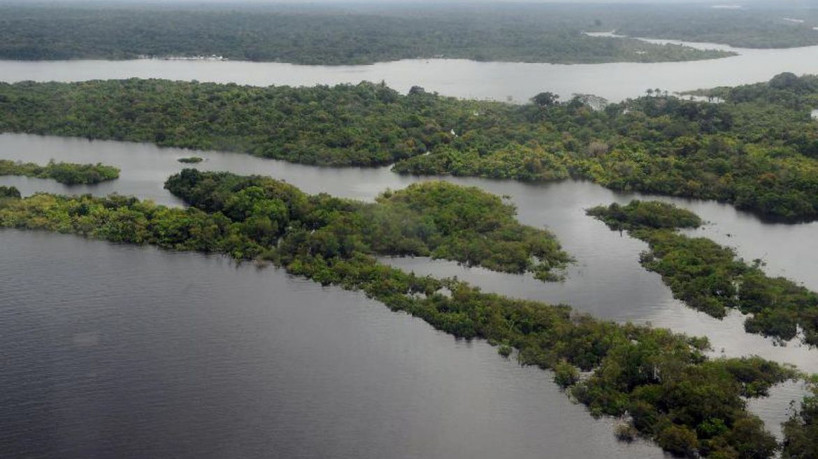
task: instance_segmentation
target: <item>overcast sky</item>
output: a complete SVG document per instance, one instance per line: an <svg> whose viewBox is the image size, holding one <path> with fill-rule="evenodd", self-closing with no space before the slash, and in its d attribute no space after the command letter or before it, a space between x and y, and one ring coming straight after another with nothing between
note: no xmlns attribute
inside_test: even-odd
<svg viewBox="0 0 818 459"><path fill-rule="evenodd" d="M818 7L818 0L0 0L0 4L68 4L73 3L96 4L130 4L139 3L148 4L171 5L175 3L181 3L189 5L202 4L252 4L256 5L293 4L313 5L322 4L408 4L425 3L429 4L458 3L492 3L497 4L508 3L549 3L614 4L618 3L627 4L698 4L721 5L749 5L763 3L784 7Z"/></svg>
<svg viewBox="0 0 818 459"><path fill-rule="evenodd" d="M0 4L9 3L23 4L28 3L154 3L166 4L171 3L252 3L256 4L295 3L311 4L322 3L371 3L375 4L384 3L632 3L696 3L719 4L742 4L764 2L772 2L768 0L160 0L35 0L31 1L21 0L0 0ZM805 4L817 4L818 0L778 0L774 2L782 5Z"/></svg>

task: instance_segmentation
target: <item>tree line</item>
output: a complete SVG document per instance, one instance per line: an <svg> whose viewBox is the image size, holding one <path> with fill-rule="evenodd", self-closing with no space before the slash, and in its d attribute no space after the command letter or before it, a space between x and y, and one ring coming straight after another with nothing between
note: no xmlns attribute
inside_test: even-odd
<svg viewBox="0 0 818 459"><path fill-rule="evenodd" d="M554 9L545 12L535 8L473 9L436 7L319 9L307 7L249 8L237 4L229 9L199 5L195 8L154 6L122 7L33 6L0 6L0 58L20 60L91 59L132 59L140 57L194 56L219 56L235 60L268 61L318 65L348 65L421 58L451 58L494 61L572 63L681 61L726 57L733 53L675 45L660 45L627 38L603 38L587 36L582 32L593 26L593 21L575 12Z"/></svg>
<svg viewBox="0 0 818 459"><path fill-rule="evenodd" d="M809 117L812 107L818 106L818 78L781 74L766 83L712 90L725 101L719 104L687 100L658 92L595 110L587 96L561 102L550 92L535 96L530 104L518 105L442 97L415 86L406 96L378 83L301 88L244 86L145 80L0 84L0 131L151 142L164 146L237 151L300 163L335 166L375 166L395 163L393 170L400 173L434 175L445 174L538 181L572 178L590 180L612 189L719 200L767 218L790 221L810 221L818 218L818 124Z"/></svg>
<svg viewBox="0 0 818 459"><path fill-rule="evenodd" d="M745 321L745 330L786 341L793 339L802 330L802 341L809 346L818 346L818 294L783 277L768 278L761 268L761 259L750 263L737 258L735 250L720 245L709 239L688 237L677 232L677 228L696 228L702 223L695 214L670 204L635 200L625 206L614 204L592 208L586 211L615 230L627 230L631 236L647 242L650 250L641 254L640 261L645 268L659 274L675 296L689 306L718 318L724 318L728 309L736 309L749 316Z"/></svg>
<svg viewBox="0 0 818 459"><path fill-rule="evenodd" d="M57 182L69 185L88 184L94 184L117 179L120 171L117 167L100 164L81 164L50 161L47 165L43 166L33 163L24 163L0 159L0 176L7 175L16 175L56 180Z"/></svg>

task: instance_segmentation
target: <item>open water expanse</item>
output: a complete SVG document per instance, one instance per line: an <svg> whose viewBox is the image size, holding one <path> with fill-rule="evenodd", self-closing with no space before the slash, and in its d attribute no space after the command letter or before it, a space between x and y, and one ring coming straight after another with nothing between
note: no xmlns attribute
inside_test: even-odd
<svg viewBox="0 0 818 459"><path fill-rule="evenodd" d="M510 457L538 457L544 448L556 448L560 457L647 457L661 453L649 445L624 446L614 443L609 421L595 421L556 389L545 371L518 368L484 343L461 343L406 315L394 314L359 295L294 279L277 270L237 267L221 257L171 253L49 234L0 231L3 266L0 321L3 348L14 350L8 360L13 370L0 380L0 387L16 387L9 404L20 417L9 431L30 435L31 423L45 440L62 455L124 452L138 454L142 440L124 435L134 429L146 438L163 429L150 451L167 454L264 456L266 450L288 451L287 456L320 457L332 451L342 457L381 457L391 446L403 457L496 457L511 443L518 449ZM508 181L444 178L510 197L524 223L550 229L577 260L562 283L542 283L528 276L502 274L424 258L383 260L416 273L461 277L489 291L567 305L602 318L651 324L710 338L716 355L759 355L818 372L818 353L791 342L784 348L760 336L745 334L738 313L720 321L691 310L672 298L659 276L645 271L637 262L644 243L616 233L583 214L586 207L647 196L615 193L591 183L571 181L537 185ZM44 163L50 159L87 163L103 162L123 169L119 180L95 186L67 186L48 180L0 176L0 184L17 186L25 196L40 191L105 195L116 192L171 205L182 204L161 187L166 177L185 167L176 160L192 152L144 144L13 134L0 134L0 158ZM818 224L768 224L728 206L710 202L663 198L695 211L712 223L699 233L736 247L744 258L764 257L768 269L818 289L816 263L806 254L818 253ZM384 168L319 168L222 152L194 152L205 159L199 169L262 174L283 179L311 193L323 192L368 201L387 188L398 189L423 178L399 176ZM774 431L786 417L788 402L802 396L799 384L776 388L771 398L751 404ZM320 429L314 442L294 435L292 429L302 432ZM167 430L165 423L189 423L189 431ZM56 418L79 406L86 411L71 418ZM422 400L429 390L448 400ZM135 400L117 402L124 387ZM431 428L424 419L453 423ZM487 443L469 443L474 436Z"/></svg>
<svg viewBox="0 0 818 459"><path fill-rule="evenodd" d="M663 457L657 447L642 443L626 445L614 440L611 420L595 420L579 405L573 405L551 382L549 373L516 365L485 343L458 341L413 318L392 312L361 295L297 279L275 269L233 264L226 258L119 245L54 234L5 230L0 231L0 345L4 351L4 371L0 373L0 457L22 452L29 457L340 457L352 458ZM400 91L417 84L450 96L523 100L540 91L598 94L613 100L636 96L651 86L673 91L765 80L782 71L818 74L818 47L783 50L742 50L739 57L690 63L574 65L483 63L444 60L406 61L355 67L317 67L237 62L177 61L0 62L0 81L45 80L74 81L104 78L148 77L255 84L304 85L383 80ZM651 324L710 338L716 355L738 356L756 354L818 373L818 352L790 342L785 348L761 337L744 333L738 313L719 322L676 301L657 275L644 271L637 259L646 244L614 232L584 214L584 208L647 195L615 193L586 181L531 185L512 181L444 178L510 197L523 223L550 229L577 261L559 284L420 258L383 260L418 273L460 277L493 292L563 304L602 318ZM16 185L25 196L40 191L105 195L114 192L172 205L182 204L161 187L165 179L185 166L175 160L192 152L143 144L10 134L1 134L0 159L112 164L123 169L119 180L94 186L67 187L48 180L0 176L0 185ZM786 276L818 291L818 224L768 224L726 205L704 201L661 198L692 210L712 223L694 232L735 248L744 259L764 258L767 273ZM221 152L193 152L206 160L197 168L269 175L310 191L370 201L386 188L399 189L424 178L399 176L384 168L318 168ZM793 383L774 390L771 398L750 403L774 432L786 415L789 401L801 397L801 387Z"/></svg>
<svg viewBox="0 0 818 459"><path fill-rule="evenodd" d="M686 62L653 63L563 64L480 62L458 59L419 59L353 66L314 66L279 63L260 63L240 61L207 61L145 59L124 61L0 61L0 81L80 81L98 79L153 78L266 86L272 85L309 86L321 84L357 83L363 80L376 82L385 81L389 86L405 93L414 85L446 95L467 98L522 102L543 91L551 91L566 99L575 93L594 94L615 101L643 95L648 88L658 88L672 92L767 81L776 74L787 71L798 74L818 73L818 46L787 49L744 49L715 44L688 43L668 40L647 40L655 42L681 43L699 48L719 49L737 52L737 56L720 59Z"/></svg>

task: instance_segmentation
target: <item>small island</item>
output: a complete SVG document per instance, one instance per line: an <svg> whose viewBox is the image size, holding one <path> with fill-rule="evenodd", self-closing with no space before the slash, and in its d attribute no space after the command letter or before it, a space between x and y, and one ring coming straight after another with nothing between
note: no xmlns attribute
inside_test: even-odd
<svg viewBox="0 0 818 459"><path fill-rule="evenodd" d="M178 158L177 161L181 163L189 164L193 164L202 162L204 159L200 157L196 156L189 156L191 157L186 157Z"/></svg>
<svg viewBox="0 0 818 459"><path fill-rule="evenodd" d="M25 163L8 160L0 160L0 176L7 175L16 175L47 179L53 179L60 183L68 185L83 185L96 184L117 179L120 171L118 168L99 163L95 164L57 163L52 160L45 166L41 166L35 163Z"/></svg>

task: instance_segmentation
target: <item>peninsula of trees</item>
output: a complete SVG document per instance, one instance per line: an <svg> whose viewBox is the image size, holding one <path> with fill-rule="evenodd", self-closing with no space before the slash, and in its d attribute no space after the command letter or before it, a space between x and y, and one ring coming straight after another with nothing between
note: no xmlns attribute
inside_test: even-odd
<svg viewBox="0 0 818 459"><path fill-rule="evenodd" d="M642 253L640 261L645 268L660 274L675 296L691 307L718 318L724 317L728 308L734 308L751 316L744 321L746 331L785 340L795 339L800 327L803 343L818 347L818 294L782 277L770 278L760 268L760 261L749 264L737 258L734 251L705 238L694 238L676 232L676 228L694 228L700 226L701 221L695 214L666 203L636 200L623 207L617 204L589 209L588 214L598 218L615 230L627 230L630 235L648 243L650 250Z"/></svg>
<svg viewBox="0 0 818 459"><path fill-rule="evenodd" d="M759 419L747 411L745 397L764 396L771 385L800 376L793 370L756 357L733 359L711 359L704 355L706 339L692 338L659 329L596 320L568 308L486 294L457 280L420 277L380 264L373 254L432 253L504 271L538 271L546 261L553 266L568 261L548 235L517 224L511 208L480 190L441 183L421 183L402 191L384 193L374 205L319 195L309 196L289 185L268 178L186 170L168 179L166 188L192 206L186 209L164 207L127 197L58 196L41 193L25 199L12 198L0 201L0 227L55 231L120 242L157 245L169 249L227 253L239 259L260 258L318 282L362 291L394 310L412 313L439 329L462 338L483 338L500 345L504 354L515 348L520 363L555 370L555 380L596 415L624 416L633 431L657 442L662 448L678 455L747 458L769 458L781 447ZM797 436L786 441L801 441L804 424L796 420L790 430ZM540 261L534 265L524 264L533 256ZM458 258L464 253L474 253L470 259ZM477 244L474 252L462 249Z"/></svg>
<svg viewBox="0 0 818 459"><path fill-rule="evenodd" d="M94 184L117 179L120 171L118 168L101 164L79 164L50 161L45 167L34 163L24 163L0 159L0 176L9 175L16 175L56 180L57 182L69 185Z"/></svg>
<svg viewBox="0 0 818 459"><path fill-rule="evenodd" d="M553 93L538 94L526 105L460 100L431 94L416 86L405 96L379 83L304 88L243 86L144 80L0 84L0 131L152 142L162 146L236 151L308 164L374 166L395 163L394 170L400 173L436 175L445 174L540 181L574 178L594 181L611 189L720 200L770 219L807 222L818 218L818 124L809 114L818 104L818 78L782 74L765 83L715 91L724 103L693 102L651 90L649 95L596 110L580 97L561 103Z"/></svg>

